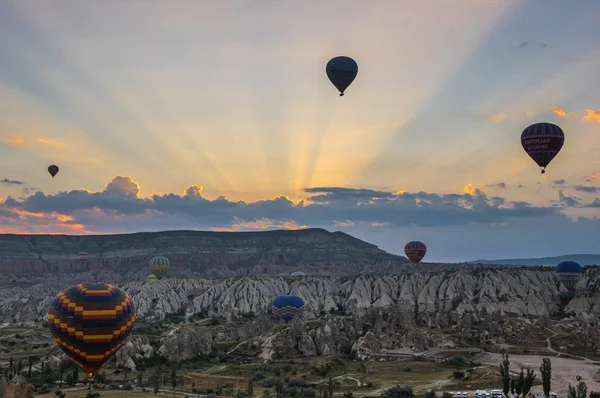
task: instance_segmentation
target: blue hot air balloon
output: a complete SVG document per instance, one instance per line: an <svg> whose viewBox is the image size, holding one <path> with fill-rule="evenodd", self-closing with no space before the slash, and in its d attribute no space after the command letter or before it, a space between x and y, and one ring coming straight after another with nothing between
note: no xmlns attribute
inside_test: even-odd
<svg viewBox="0 0 600 398"><path fill-rule="evenodd" d="M304 302L301 297L295 296L278 296L274 301L272 305L272 311L274 316L276 320L284 320L286 324L296 317L301 317L304 311Z"/></svg>
<svg viewBox="0 0 600 398"><path fill-rule="evenodd" d="M582 276L583 270L580 264L573 261L564 261L558 264L555 271L560 281L562 282L569 292L572 292L576 284Z"/></svg>

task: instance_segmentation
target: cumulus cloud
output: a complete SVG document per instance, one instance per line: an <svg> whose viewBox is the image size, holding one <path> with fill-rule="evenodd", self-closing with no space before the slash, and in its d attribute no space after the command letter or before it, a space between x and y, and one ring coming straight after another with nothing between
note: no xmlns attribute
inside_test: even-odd
<svg viewBox="0 0 600 398"><path fill-rule="evenodd" d="M572 112L568 112L568 113L562 109L557 107L552 107L547 109L549 110L554 113L554 114L560 118L562 118L575 115L576 114Z"/></svg>
<svg viewBox="0 0 600 398"><path fill-rule="evenodd" d="M132 180L131 177L126 177L118 176L105 186L104 193L107 195L129 198L137 198L139 194L140 190L139 185Z"/></svg>
<svg viewBox="0 0 600 398"><path fill-rule="evenodd" d="M295 229L310 226L341 226L360 225L372 228L393 227L425 227L504 223L514 219L524 219L556 215L561 216L560 210L552 206L542 207L525 202L511 202L497 196L489 196L471 184L466 185L462 194L442 194L422 192L387 191L338 187L306 188L307 198L297 201L284 196L253 202L231 201L223 197L212 200L202 197L202 186L192 185L179 194L154 195L149 198L139 198L140 186L129 177L118 176L99 192L80 190L48 194L39 191L22 199L7 198L0 206L0 225L5 233L8 228L42 232L55 225L57 231L95 232L123 232L164 229L184 229L245 230L275 228Z"/></svg>
<svg viewBox="0 0 600 398"><path fill-rule="evenodd" d="M583 207L590 208L600 208L600 198L595 198L593 202L589 204L584 205Z"/></svg>
<svg viewBox="0 0 600 398"><path fill-rule="evenodd" d="M10 180L6 178L2 180L0 180L0 183L5 184L18 185L22 185L25 183L22 181L14 180Z"/></svg>
<svg viewBox="0 0 600 398"><path fill-rule="evenodd" d="M589 121L593 121L595 120L599 125L600 123L600 110L596 111L591 109L586 109L587 115L583 116L581 120L588 122Z"/></svg>

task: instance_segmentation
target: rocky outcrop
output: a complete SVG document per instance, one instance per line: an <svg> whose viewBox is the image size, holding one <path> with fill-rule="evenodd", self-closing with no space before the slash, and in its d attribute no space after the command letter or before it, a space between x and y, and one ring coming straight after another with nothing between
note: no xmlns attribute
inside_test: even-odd
<svg viewBox="0 0 600 398"><path fill-rule="evenodd" d="M151 346L147 337L137 335L139 336L131 336L125 344L115 353L116 365L118 367L126 368L132 371L136 371L136 366L135 362L150 358L154 355L154 348Z"/></svg>
<svg viewBox="0 0 600 398"><path fill-rule="evenodd" d="M17 375L8 383L4 385L0 386L0 393L3 388L4 392L0 396L0 397L5 398L33 398L34 394L32 385L27 383L27 382L21 375Z"/></svg>
<svg viewBox="0 0 600 398"><path fill-rule="evenodd" d="M175 330L166 337L163 345L159 348L158 353L165 356L171 361L183 361L195 358L199 356L208 355L212 352L212 334L208 331L188 327L184 327Z"/></svg>
<svg viewBox="0 0 600 398"><path fill-rule="evenodd" d="M537 317L547 317L559 312L562 294L566 292L551 270L508 269L504 270L467 270L395 275L365 275L350 278L309 276L300 278L282 277L247 277L227 279L219 282L200 279L166 279L150 283L136 282L120 285L133 296L140 319L159 320L174 314L198 317L220 316L231 322L234 318L255 316L268 313L273 299L279 295L288 294L298 295L305 300L305 320L315 319L330 314L361 315L374 308L398 308L412 313L419 326L442 328L456 325L466 314L491 314L496 313ZM49 294L48 288L40 285L20 290L11 288L12 295L3 294L0 303L0 322L10 323L42 320L55 293ZM594 285L600 282L600 268L589 270L578 286L578 292L564 310L571 315L579 314L587 323L598 324L599 313L600 289L587 289L588 284Z"/></svg>

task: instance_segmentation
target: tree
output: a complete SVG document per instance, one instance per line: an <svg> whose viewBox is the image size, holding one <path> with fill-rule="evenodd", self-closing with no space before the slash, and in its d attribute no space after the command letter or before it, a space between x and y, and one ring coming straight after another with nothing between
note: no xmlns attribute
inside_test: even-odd
<svg viewBox="0 0 600 398"><path fill-rule="evenodd" d="M75 384L76 383L77 383L79 379L79 369L78 367L74 367L73 369L72 376Z"/></svg>
<svg viewBox="0 0 600 398"><path fill-rule="evenodd" d="M527 371L524 378L522 389L523 396L525 396L530 393L532 387L536 378L536 376L533 369L527 369Z"/></svg>
<svg viewBox="0 0 600 398"><path fill-rule="evenodd" d="M540 369L542 381L543 391L544 395L548 398L551 388L551 363L550 358L544 357L541 364Z"/></svg>
<svg viewBox="0 0 600 398"><path fill-rule="evenodd" d="M333 389L334 383L333 385L333 380L330 376L328 384L328 389L329 397L332 398L333 396Z"/></svg>
<svg viewBox="0 0 600 398"><path fill-rule="evenodd" d="M525 381L525 375L524 370L521 366L521 370L519 375L516 381L516 386L515 390L517 394L517 398L518 397L522 394Z"/></svg>
<svg viewBox="0 0 600 398"><path fill-rule="evenodd" d="M277 379L275 383L275 389L277 398L281 398L283 395L284 390L283 388L283 384L280 379ZM327 393L326 390L325 393Z"/></svg>
<svg viewBox="0 0 600 398"><path fill-rule="evenodd" d="M568 390L568 398L586 398L587 396L587 385L583 382L579 382L577 386L573 388L569 383Z"/></svg>
<svg viewBox="0 0 600 398"><path fill-rule="evenodd" d="M141 386L143 383L143 372L139 372L137 376L137 380L139 385Z"/></svg>
<svg viewBox="0 0 600 398"><path fill-rule="evenodd" d="M28 357L28 370L27 377L31 379L32 367L34 360L33 356L29 356L31 357Z"/></svg>
<svg viewBox="0 0 600 398"><path fill-rule="evenodd" d="M10 357L9 362L9 367L11 375L13 372L14 374L14 362L13 357Z"/></svg>
<svg viewBox="0 0 600 398"><path fill-rule="evenodd" d="M248 382L248 386L247 390L248 396L252 397L253 395L253 384L251 379L249 379Z"/></svg>
<svg viewBox="0 0 600 398"><path fill-rule="evenodd" d="M173 365L171 369L170 377L171 379L171 385L173 389L174 391L177 385L177 370L176 365Z"/></svg>
<svg viewBox="0 0 600 398"><path fill-rule="evenodd" d="M156 367L150 379L151 382L153 387L153 391L155 394L159 392L158 391L160 386L160 382L161 370L159 365L158 367Z"/></svg>
<svg viewBox="0 0 600 398"><path fill-rule="evenodd" d="M510 382L509 365L510 365L508 353L505 352L503 355L503 359L501 364L500 365L500 375L502 382L504 395L508 395L508 394L510 390Z"/></svg>
<svg viewBox="0 0 600 398"><path fill-rule="evenodd" d="M510 383L510 390L512 395L516 394L515 393L515 390L516 378L512 377Z"/></svg>
<svg viewBox="0 0 600 398"><path fill-rule="evenodd" d="M600 392L590 392L589 397L590 398L600 398Z"/></svg>

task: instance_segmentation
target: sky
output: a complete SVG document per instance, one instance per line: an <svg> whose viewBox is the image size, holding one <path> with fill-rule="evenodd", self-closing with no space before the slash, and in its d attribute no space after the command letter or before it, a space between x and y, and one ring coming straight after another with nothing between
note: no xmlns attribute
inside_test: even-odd
<svg viewBox="0 0 600 398"><path fill-rule="evenodd" d="M600 82L600 46L600 1L592 0L530 0L333 0L326 2L248 0L190 1L143 0L63 1L4 0L0 8L0 233L46 233L95 234L182 229L232 231L320 227L343 231L399 255L408 240L422 240L428 247L427 261L443 261L548 256L575 253L600 253ZM544 175L521 147L520 134L530 124L543 121L558 124L565 133L565 144ZM342 98L327 78L324 65L338 54L353 57L359 65L358 76ZM53 180L46 170L51 163L61 169Z"/></svg>

